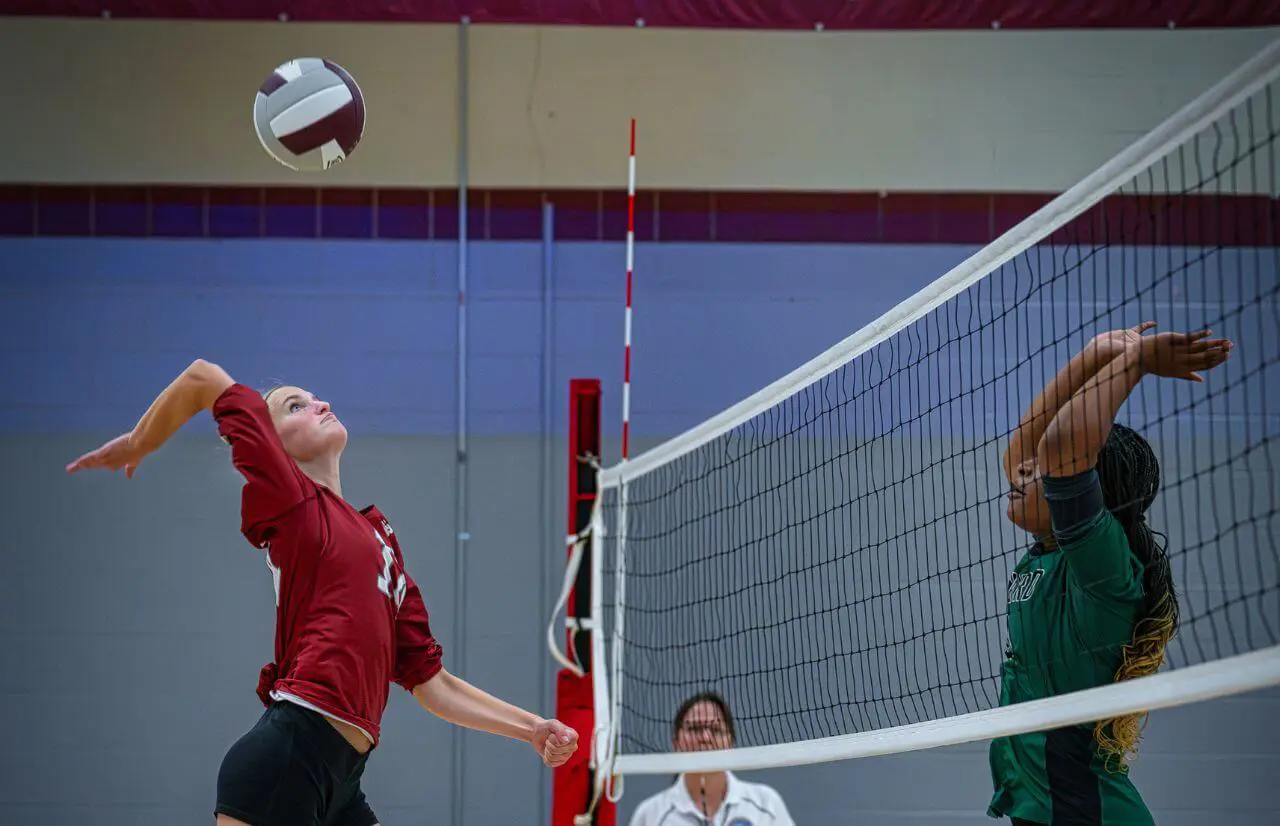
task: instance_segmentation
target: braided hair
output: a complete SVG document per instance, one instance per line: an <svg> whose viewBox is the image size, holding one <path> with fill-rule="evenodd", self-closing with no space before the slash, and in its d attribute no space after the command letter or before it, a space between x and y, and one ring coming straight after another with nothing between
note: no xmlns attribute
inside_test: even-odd
<svg viewBox="0 0 1280 826"><path fill-rule="evenodd" d="M1131 550L1143 566L1143 610L1133 629L1131 640L1123 647L1121 662L1114 678L1118 681L1154 674L1163 664L1167 645L1176 633L1178 622L1178 601L1166 548L1168 538L1153 530L1146 521L1145 515L1160 488L1160 470L1157 458L1149 443L1134 430L1115 423L1099 455L1097 467L1105 505L1123 528ZM1127 763L1134 755L1148 715L1144 712L1100 721L1095 725L1095 737L1108 768L1117 766L1120 772L1127 771Z"/></svg>

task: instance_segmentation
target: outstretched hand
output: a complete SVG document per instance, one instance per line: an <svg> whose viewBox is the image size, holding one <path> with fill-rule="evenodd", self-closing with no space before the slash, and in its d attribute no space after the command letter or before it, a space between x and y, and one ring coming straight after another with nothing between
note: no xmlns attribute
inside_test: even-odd
<svg viewBox="0 0 1280 826"><path fill-rule="evenodd" d="M131 430L115 438L96 449L83 455L66 466L66 471L73 474L81 470L100 468L104 468L115 471L125 468L127 478L131 479L147 452L138 444Z"/></svg>
<svg viewBox="0 0 1280 826"><path fill-rule="evenodd" d="M578 732L554 718L539 722L533 732L532 745L546 765L553 768L564 764L578 748Z"/></svg>
<svg viewBox="0 0 1280 826"><path fill-rule="evenodd" d="M1146 331L1158 325L1153 321L1144 321L1132 327L1116 329L1098 334L1092 342L1096 354L1100 362L1104 363L1122 355L1129 346L1139 343Z"/></svg>
<svg viewBox="0 0 1280 826"><path fill-rule="evenodd" d="M1204 382L1202 372L1212 369L1226 362L1234 345L1230 340L1222 338L1210 338L1212 331L1207 329L1189 333L1170 332L1140 337L1127 346L1136 350L1142 370L1148 374L1196 382ZM1148 321L1144 329L1156 326Z"/></svg>

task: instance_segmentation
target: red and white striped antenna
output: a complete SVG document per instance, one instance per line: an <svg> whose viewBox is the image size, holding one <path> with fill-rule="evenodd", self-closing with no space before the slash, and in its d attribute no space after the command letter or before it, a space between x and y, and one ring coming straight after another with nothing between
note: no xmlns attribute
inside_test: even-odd
<svg viewBox="0 0 1280 826"><path fill-rule="evenodd" d="M629 455L629 436L632 324L632 287L634 260L636 161L636 121L633 117L630 122L630 143L628 173L628 192L626 250L626 298L624 336L624 369L622 403L622 461L626 462Z"/></svg>

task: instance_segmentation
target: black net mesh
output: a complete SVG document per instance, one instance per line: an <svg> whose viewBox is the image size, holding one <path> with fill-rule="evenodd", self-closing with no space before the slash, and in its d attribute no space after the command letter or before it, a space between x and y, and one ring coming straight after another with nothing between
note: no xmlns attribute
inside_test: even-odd
<svg viewBox="0 0 1280 826"><path fill-rule="evenodd" d="M736 713L739 746L776 744L877 729L991 708L1001 703L1001 666L1008 643L1009 577L1033 539L1006 519L1007 482L999 459L1020 417L1048 380L1098 333L1154 319L1165 332L1209 328L1237 343L1230 359L1200 383L1145 377L1116 418L1143 435L1159 458L1163 482L1147 520L1164 535L1182 610L1179 631L1166 652L1169 669L1280 644L1280 549L1278 541L1280 394L1280 214L1270 196L1276 187L1277 90L1269 86L1050 237L842 367L711 442L627 483L624 526L618 490L605 491L605 615L610 639L621 617L620 754L670 752L672 715L686 697L710 688L725 696ZM619 574L617 544L625 534L624 571Z"/></svg>

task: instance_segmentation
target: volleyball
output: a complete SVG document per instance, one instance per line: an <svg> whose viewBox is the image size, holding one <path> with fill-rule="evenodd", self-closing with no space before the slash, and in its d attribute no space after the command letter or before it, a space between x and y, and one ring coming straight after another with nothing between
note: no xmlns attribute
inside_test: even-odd
<svg viewBox="0 0 1280 826"><path fill-rule="evenodd" d="M321 58L302 58L288 61L274 69L261 84L254 102L254 127L260 142L269 155L284 166L301 171L321 171L341 162L353 153L362 136L365 123L365 107L362 93L353 77L337 63Z"/></svg>

